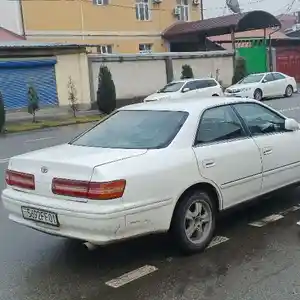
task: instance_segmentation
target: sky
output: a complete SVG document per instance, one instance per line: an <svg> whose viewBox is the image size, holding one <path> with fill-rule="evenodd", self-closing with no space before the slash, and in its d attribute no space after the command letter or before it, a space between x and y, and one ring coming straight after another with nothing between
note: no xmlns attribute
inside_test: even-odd
<svg viewBox="0 0 300 300"><path fill-rule="evenodd" d="M300 7L300 0L238 0L242 11L260 10L264 10L270 12L276 16L283 13L289 13L297 11ZM230 11L226 7L226 0L203 0L204 14L204 18L210 18L230 14Z"/></svg>

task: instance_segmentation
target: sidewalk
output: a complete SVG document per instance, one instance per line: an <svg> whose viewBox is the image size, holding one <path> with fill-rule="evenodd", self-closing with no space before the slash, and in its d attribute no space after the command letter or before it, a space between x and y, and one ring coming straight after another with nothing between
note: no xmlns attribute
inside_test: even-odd
<svg viewBox="0 0 300 300"><path fill-rule="evenodd" d="M45 108L38 111L37 110L36 117L37 121L40 120L58 120L63 119L68 117L72 117L72 112L67 108L54 107L56 108ZM31 115L26 111L19 111L9 112L10 111L6 112L6 122L7 124L11 123L15 123L31 121L32 119L32 115ZM77 116L80 117L95 115L100 115L99 111L97 110L82 110L77 112Z"/></svg>

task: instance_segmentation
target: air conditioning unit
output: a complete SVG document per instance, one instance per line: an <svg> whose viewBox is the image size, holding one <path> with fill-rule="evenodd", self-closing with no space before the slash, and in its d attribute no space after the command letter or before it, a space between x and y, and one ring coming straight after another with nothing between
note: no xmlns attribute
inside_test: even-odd
<svg viewBox="0 0 300 300"><path fill-rule="evenodd" d="M193 0L193 5L199 5L201 0Z"/></svg>
<svg viewBox="0 0 300 300"><path fill-rule="evenodd" d="M175 7L173 13L175 16L179 16L181 12L181 11L180 7Z"/></svg>
<svg viewBox="0 0 300 300"><path fill-rule="evenodd" d="M153 4L160 4L162 1L163 0L152 0Z"/></svg>

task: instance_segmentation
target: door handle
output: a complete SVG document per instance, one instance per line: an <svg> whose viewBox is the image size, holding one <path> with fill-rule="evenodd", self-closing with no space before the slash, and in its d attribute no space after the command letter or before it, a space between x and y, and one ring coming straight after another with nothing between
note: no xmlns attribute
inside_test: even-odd
<svg viewBox="0 0 300 300"><path fill-rule="evenodd" d="M270 155L272 152L272 148L268 147L269 148L264 148L263 151L263 155Z"/></svg>
<svg viewBox="0 0 300 300"><path fill-rule="evenodd" d="M203 162L203 166L206 168L214 167L215 165L215 161L211 159L212 160L204 160Z"/></svg>

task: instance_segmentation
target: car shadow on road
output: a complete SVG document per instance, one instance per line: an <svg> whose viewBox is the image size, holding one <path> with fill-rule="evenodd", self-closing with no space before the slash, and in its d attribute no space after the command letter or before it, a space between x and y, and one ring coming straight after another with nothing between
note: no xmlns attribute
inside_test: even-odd
<svg viewBox="0 0 300 300"><path fill-rule="evenodd" d="M116 269L120 269L128 270L142 266L146 264L165 262L168 258L182 256L182 255L168 234L162 234L158 235L152 235L105 246L92 251L87 250L82 243L83 242L66 240L63 244L60 255L55 258L55 264L65 264L74 270L90 272L97 270L97 275L106 274ZM221 214L217 222L217 226L216 235L222 235L227 234L233 231L239 231L250 222L258 220L269 215L279 213L298 203L299 189L290 188L262 198L250 202L245 205L229 210Z"/></svg>

